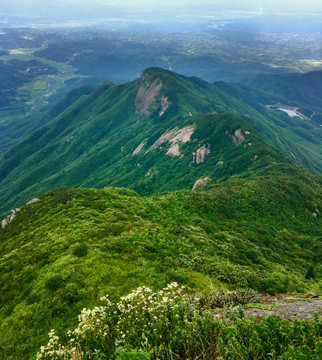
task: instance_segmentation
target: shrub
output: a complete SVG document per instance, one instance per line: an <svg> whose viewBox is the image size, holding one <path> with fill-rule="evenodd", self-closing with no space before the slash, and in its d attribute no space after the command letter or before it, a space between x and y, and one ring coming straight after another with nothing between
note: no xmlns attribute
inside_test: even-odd
<svg viewBox="0 0 322 360"><path fill-rule="evenodd" d="M227 319L234 320L244 318L244 311L242 307L242 306L238 305L240 306L238 306L228 309L225 315Z"/></svg>
<svg viewBox="0 0 322 360"><path fill-rule="evenodd" d="M305 276L306 279L314 279L315 277L314 266L312 265L311 264L308 268L308 269Z"/></svg>
<svg viewBox="0 0 322 360"><path fill-rule="evenodd" d="M53 292L60 288L63 284L63 280L61 276L60 275L56 275L47 279L47 280L45 284L46 288L52 291Z"/></svg>
<svg viewBox="0 0 322 360"><path fill-rule="evenodd" d="M257 303L261 298L259 294L255 290L249 289L238 289L234 291L219 291L213 292L205 296L200 299L200 306L203 308L213 309L217 308L230 307L235 307L238 305L242 305L250 303Z"/></svg>
<svg viewBox="0 0 322 360"><path fill-rule="evenodd" d="M53 198L52 203L53 208L59 204L66 204L73 196L74 191L71 189L63 187L62 187L58 189L57 192L56 196Z"/></svg>
<svg viewBox="0 0 322 360"><path fill-rule="evenodd" d="M117 355L116 360L149 360L149 354L145 350L139 349L135 349L121 348L117 350Z"/></svg>
<svg viewBox="0 0 322 360"><path fill-rule="evenodd" d="M321 349L321 321L318 313L312 322L297 320L293 322L284 321L277 317L270 316L259 322L255 319L245 318L242 307L238 306L227 310L226 317L216 318L210 310L200 310L199 299L186 293L177 283L172 283L157 293L146 287L141 287L122 298L117 303L113 303L105 296L101 298L103 305L90 309L84 308L79 316L79 322L75 330L67 332L67 344L62 346L53 329L49 334L49 343L42 347L37 355L38 360L96 359L141 360L195 359L199 358L208 359L266 359L271 356L275 359L318 359L317 355ZM246 301L251 295L257 297L254 293L244 291L238 294L228 293L227 299L236 298Z"/></svg>
<svg viewBox="0 0 322 360"><path fill-rule="evenodd" d="M73 251L73 253L75 256L80 258L81 257L85 257L88 253L88 246L85 244L78 244Z"/></svg>

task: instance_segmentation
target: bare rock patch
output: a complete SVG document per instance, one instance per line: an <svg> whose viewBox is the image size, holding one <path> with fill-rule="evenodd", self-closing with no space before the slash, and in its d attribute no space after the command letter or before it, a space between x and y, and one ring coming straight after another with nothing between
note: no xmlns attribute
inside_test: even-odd
<svg viewBox="0 0 322 360"><path fill-rule="evenodd" d="M210 153L210 149L205 146L207 145L204 145L196 151L195 156L195 160L197 164L203 163Z"/></svg>
<svg viewBox="0 0 322 360"><path fill-rule="evenodd" d="M176 128L166 133L159 138L151 147L151 149L155 149L162 145L164 143L168 141L177 133L178 129Z"/></svg>
<svg viewBox="0 0 322 360"><path fill-rule="evenodd" d="M9 214L6 218L1 221L1 225L3 229L4 228L9 225L11 221L15 218L16 214L20 211L20 208L16 208L11 210L11 214ZM37 198L33 198L28 202L24 205L29 205L39 201L41 199Z"/></svg>
<svg viewBox="0 0 322 360"><path fill-rule="evenodd" d="M194 128L192 127L186 127L178 131L174 137L170 139L170 142L174 143L180 141L186 143L184 142L189 142L192 135L194 131Z"/></svg>
<svg viewBox="0 0 322 360"><path fill-rule="evenodd" d="M182 129L177 130L179 129L177 127L162 135L151 147L146 153L151 150L156 149L162 145L164 143L170 141L171 145L167 151L166 155L173 157L178 156L182 157L184 155L180 153L179 146L179 142L189 142L192 134L193 134L194 130L194 128L189 126Z"/></svg>
<svg viewBox="0 0 322 360"><path fill-rule="evenodd" d="M135 100L135 105L137 113L141 115L150 115L150 113L148 109L154 102L155 101L155 97L159 95L161 88L162 90L163 85L160 79L156 78L152 83L153 84L150 84L146 81L142 83L137 93Z"/></svg>
<svg viewBox="0 0 322 360"><path fill-rule="evenodd" d="M242 133L241 129L237 129L234 133L233 135L229 135L229 138L230 136L232 142L234 143L232 144L238 145L242 144L245 140L245 138L243 134Z"/></svg>
<svg viewBox="0 0 322 360"><path fill-rule="evenodd" d="M136 149L133 151L132 155L138 154L142 149L145 144L145 141L144 141L139 145L138 145Z"/></svg>
<svg viewBox="0 0 322 360"><path fill-rule="evenodd" d="M173 143L169 149L168 150L166 154L167 155L171 157L177 157L175 156L182 157L183 157L183 154L180 152L179 145L178 143Z"/></svg>
<svg viewBox="0 0 322 360"><path fill-rule="evenodd" d="M194 190L199 187L202 186L204 186L211 181L211 178L207 177L203 177L205 178L199 178L194 184L192 188L192 190Z"/></svg>
<svg viewBox="0 0 322 360"><path fill-rule="evenodd" d="M183 143L189 142L192 134L193 134L194 130L192 127L186 127L182 129L181 129L176 132L174 136L169 139L170 143L172 144L168 150L166 154L167 155L171 157L180 156L178 157L183 157L183 155L180 151L179 145L178 142L185 142Z"/></svg>
<svg viewBox="0 0 322 360"><path fill-rule="evenodd" d="M11 214L9 214L4 220L3 218L1 225L2 223L2 228L5 228L15 217L18 211L19 213L20 209L21 208L11 209Z"/></svg>
<svg viewBox="0 0 322 360"><path fill-rule="evenodd" d="M171 104L171 103L168 98L169 97L166 97L162 96L161 101L161 111L159 113L159 117L161 117L169 107Z"/></svg>

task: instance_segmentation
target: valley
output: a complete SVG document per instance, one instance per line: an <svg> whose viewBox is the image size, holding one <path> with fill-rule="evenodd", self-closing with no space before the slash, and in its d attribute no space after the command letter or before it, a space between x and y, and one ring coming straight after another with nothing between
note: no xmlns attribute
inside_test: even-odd
<svg viewBox="0 0 322 360"><path fill-rule="evenodd" d="M216 86L195 77L190 78L159 68L148 68L134 81L119 86L108 82L78 100L40 128L3 154L0 164L2 211L22 207L3 222L0 231L0 290L3 295L0 307L2 342L0 346L9 357L27 358L47 342L47 334L52 327L61 333L76 326L77 316L83 307L97 306L100 297L108 293L116 300L139 285L160 288L173 280L187 287L188 292L207 293L243 288L256 290L261 293L319 292L321 275L320 247L321 177L308 171L286 154L284 146L277 148L269 139L274 137L275 121L285 120L283 127L292 119L286 114L281 117L274 111L256 102L253 93L248 89L250 105L240 100L241 89L221 83ZM287 132L278 135L296 151L300 150ZM321 127L311 124L317 137ZM101 351L116 351L112 345L106 349ZM61 348L55 337L55 347Z"/></svg>
<svg viewBox="0 0 322 360"><path fill-rule="evenodd" d="M321 240L322 188L322 44L321 11L295 1L290 5L283 0L276 7L268 2L221 2L173 4L169 2L119 5L84 1L3 1L0 16L0 359L11 360L256 360L317 360L321 358L322 244Z"/></svg>
<svg viewBox="0 0 322 360"><path fill-rule="evenodd" d="M252 93L247 94L250 105L241 101L237 89L219 87L196 78L188 78L160 68L151 68L144 71L139 79L122 85L106 83L79 101L5 153L0 160L0 181L2 188L0 195L2 200L1 213L20 206L55 186L70 186L103 187L108 185L129 187L143 195L184 188L190 190L199 178L208 176L217 182L244 171L248 167L259 168L265 163L286 161L288 157L319 173L322 167L320 150L321 128L317 125L300 119L296 120L296 128L287 115L281 115L252 100ZM188 127L195 129L190 140L174 139L175 132ZM203 154L204 163L193 163L193 154ZM241 141L234 139L235 134L240 133ZM204 113L216 113L211 115L198 115ZM280 155L274 148L280 149Z"/></svg>
<svg viewBox="0 0 322 360"><path fill-rule="evenodd" d="M117 84L132 81L149 66L156 66L172 70L187 76L197 76L209 82L222 80L228 82L244 82L244 77L248 78L259 73L282 74L292 72L306 72L322 69L315 59L321 55L321 42L317 35L292 37L292 47L289 47L290 35L286 33L278 36L270 31L253 34L249 29L255 26L251 20L233 23L219 19L210 19L205 23L179 25L173 24L165 28L160 24L152 24L140 25L132 22L123 27L115 24L105 24L98 28L90 26L48 28L44 27L4 28L0 37L0 58L2 98L0 102L0 122L5 130L8 123L18 125L22 114L30 115L31 110L37 109L35 118L48 110L48 104L53 104L77 86L92 84L98 85L107 80ZM3 129L0 150L4 151L22 138L22 133L14 132L10 125L10 135ZM321 111L307 102L307 109L318 119ZM46 94L46 87L52 82L51 75L56 79L50 92ZM248 37L252 40L245 43L243 39ZM40 67L43 73L38 74ZM316 46L312 50L312 42ZM9 82L6 75L10 76Z"/></svg>
<svg viewBox="0 0 322 360"><path fill-rule="evenodd" d="M268 108L275 109L286 112L290 117L298 116L299 117L304 120L306 120L310 121L311 119L300 113L298 108L290 106L279 104L275 105L266 105Z"/></svg>

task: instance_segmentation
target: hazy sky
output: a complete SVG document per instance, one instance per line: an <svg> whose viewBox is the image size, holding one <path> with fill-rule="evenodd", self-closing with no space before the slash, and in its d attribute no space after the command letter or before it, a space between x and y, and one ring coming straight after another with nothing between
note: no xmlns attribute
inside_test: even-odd
<svg viewBox="0 0 322 360"><path fill-rule="evenodd" d="M222 4L231 5L236 4L236 8L241 5L245 6L249 5L254 6L265 6L269 7L274 6L281 6L286 7L291 9L295 6L298 8L308 8L306 7L321 9L322 7L322 0L198 0L140 0L120 0L116 1L110 0L57 0L63 2L70 1L68 2L85 3L89 4L92 3L110 4L121 5L130 5L134 6L136 5L149 7L162 6L184 5L213 4Z"/></svg>
<svg viewBox="0 0 322 360"><path fill-rule="evenodd" d="M63 3L69 2L90 4L93 3L109 4L118 5L127 5L160 6L184 5L213 4L217 4L215 3L226 4L243 4L257 5L262 4L268 6L286 6L291 7L295 6L301 7L301 6L305 7L308 5L311 7L317 7L321 8L321 0L198 0L142 0L80 0L56 0ZM36 2L37 0L32 0ZM44 0L39 0L41 2Z"/></svg>
<svg viewBox="0 0 322 360"><path fill-rule="evenodd" d="M236 4L236 7L250 5L248 6L281 7L291 9L295 7L298 9L303 8L303 9L310 8L322 10L322 0L161 0L89 0L1 0L1 4L7 4L23 3L24 5L39 4L44 5L47 3L53 3L58 2L64 4L68 3L87 4L101 4L110 5L155 7L179 5L220 4L225 4L230 7L232 4Z"/></svg>
<svg viewBox="0 0 322 360"><path fill-rule="evenodd" d="M175 6L192 6L197 7L199 18L203 14L209 16L209 5L220 5L220 7L210 8L219 14L226 11L245 11L256 15L318 13L322 15L322 0L0 0L0 24L1 22L1 15L4 20L6 16L19 17L23 19L44 18L52 20L66 21L66 19L78 19L105 18L109 16L116 18L130 16L133 21L136 15L140 18L140 13L160 8L171 10ZM99 5L114 5L122 8L120 12L99 6L93 6L94 4ZM180 14L179 10L175 9L172 13ZM208 5L206 8L201 5Z"/></svg>

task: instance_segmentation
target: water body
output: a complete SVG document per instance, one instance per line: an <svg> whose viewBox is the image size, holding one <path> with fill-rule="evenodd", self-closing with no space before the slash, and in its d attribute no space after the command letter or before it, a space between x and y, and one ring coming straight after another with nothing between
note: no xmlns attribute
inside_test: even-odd
<svg viewBox="0 0 322 360"><path fill-rule="evenodd" d="M285 112L290 116L292 117L299 116L295 111L289 109L285 109L285 108L280 107L277 109Z"/></svg>

